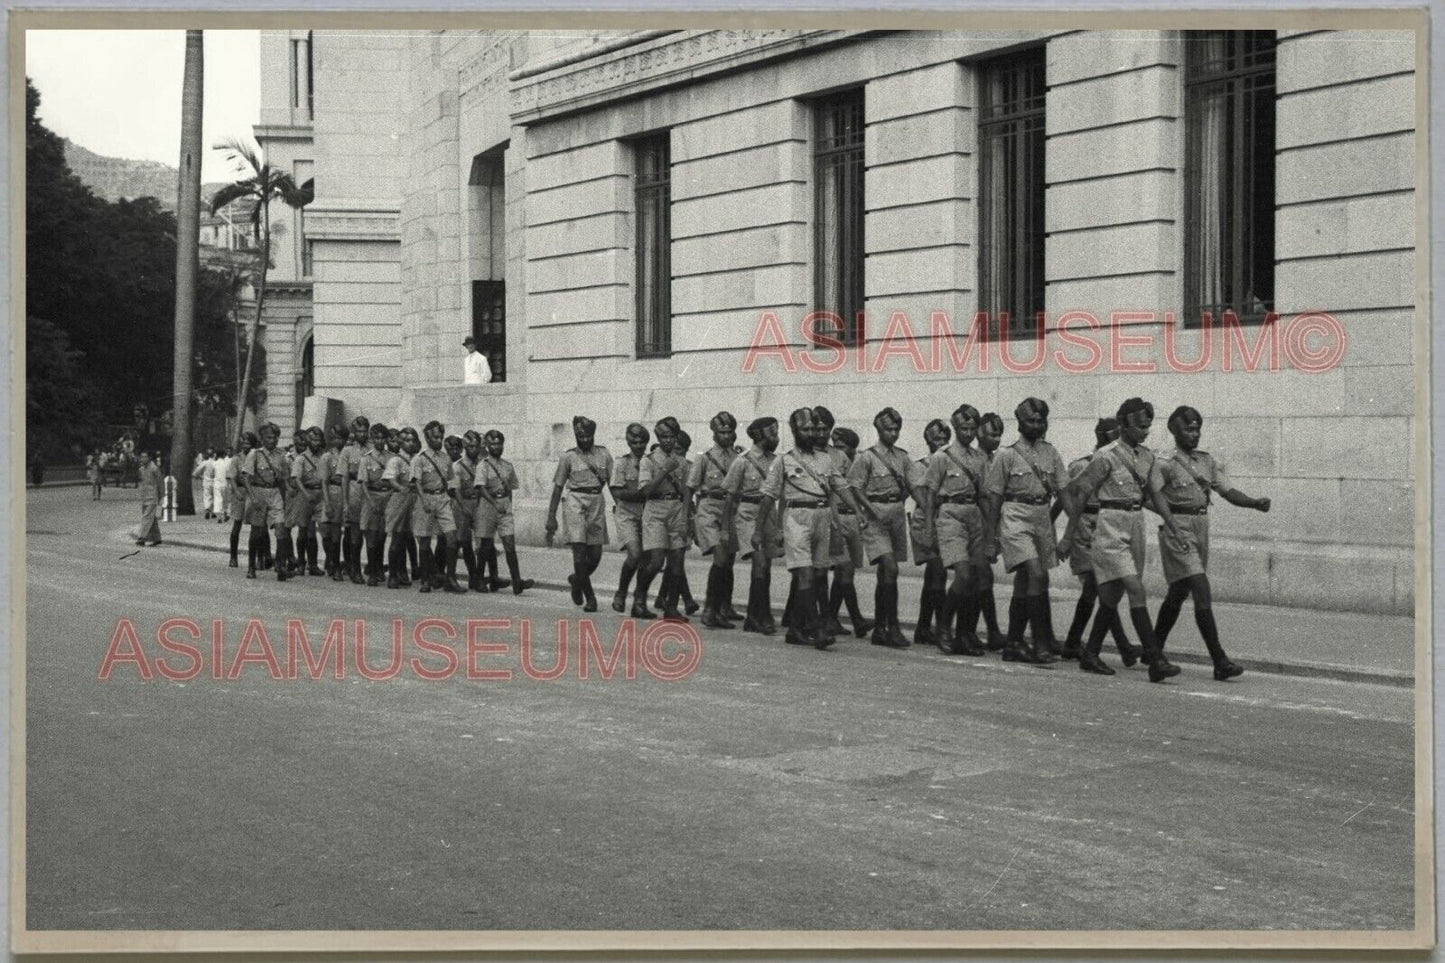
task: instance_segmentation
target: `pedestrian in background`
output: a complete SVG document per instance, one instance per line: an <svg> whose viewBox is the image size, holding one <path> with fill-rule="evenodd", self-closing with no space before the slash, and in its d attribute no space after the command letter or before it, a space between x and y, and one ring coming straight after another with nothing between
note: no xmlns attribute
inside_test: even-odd
<svg viewBox="0 0 1445 963"><path fill-rule="evenodd" d="M138 487L140 498L140 523L137 529L136 545L140 546L148 544L152 546L162 543L158 519L158 510L163 488L162 474L148 452L142 451L139 458Z"/></svg>

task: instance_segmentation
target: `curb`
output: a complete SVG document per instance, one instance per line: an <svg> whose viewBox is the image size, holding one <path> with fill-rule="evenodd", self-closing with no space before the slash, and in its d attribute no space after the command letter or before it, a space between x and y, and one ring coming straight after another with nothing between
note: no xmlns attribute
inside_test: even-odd
<svg viewBox="0 0 1445 963"><path fill-rule="evenodd" d="M1286 660L1240 657L1233 659L1248 671L1269 674L1380 685L1409 689L1415 686L1414 674L1387 670L1320 664ZM193 541L186 539L166 538L161 544L225 554L229 552L228 547ZM1212 666L1212 662L1206 655L1192 652L1172 652L1168 654L1172 662L1191 665ZM539 578L535 580L534 588L566 592L570 588L564 583ZM900 621L900 625L908 628L911 633L916 627L916 622ZM131 541L125 529L116 533L127 542Z"/></svg>

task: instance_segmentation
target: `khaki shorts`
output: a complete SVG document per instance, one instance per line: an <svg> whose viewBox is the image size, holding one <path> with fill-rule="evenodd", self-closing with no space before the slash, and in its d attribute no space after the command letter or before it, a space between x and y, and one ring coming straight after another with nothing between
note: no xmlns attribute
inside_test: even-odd
<svg viewBox="0 0 1445 963"><path fill-rule="evenodd" d="M645 504L642 516L642 546L644 551L685 549L688 544L684 504L681 500L649 500Z"/></svg>
<svg viewBox="0 0 1445 963"><path fill-rule="evenodd" d="M1130 511L1101 508L1093 537L1091 558L1096 579L1099 584L1132 576L1141 576L1145 565L1146 551L1143 510Z"/></svg>
<svg viewBox="0 0 1445 963"><path fill-rule="evenodd" d="M364 484L352 478L347 491L348 497L345 512L345 522L348 526L361 527L362 510L365 499L366 492Z"/></svg>
<svg viewBox="0 0 1445 963"><path fill-rule="evenodd" d="M827 508L810 508L794 507L780 509L784 512L782 525L785 567L790 570L806 568L828 568L831 563L830 541L832 536L831 513Z"/></svg>
<svg viewBox="0 0 1445 963"><path fill-rule="evenodd" d="M938 547L936 543L928 540L924 516L920 510L908 514L908 531L912 549L912 553L915 564L921 566L939 559Z"/></svg>
<svg viewBox="0 0 1445 963"><path fill-rule="evenodd" d="M318 525L325 524L339 524L344 520L345 512L344 508L341 504L341 489L339 484L327 483L321 494L326 497L318 498L313 519ZM328 507L328 498L331 505L335 506L334 510Z"/></svg>
<svg viewBox="0 0 1445 963"><path fill-rule="evenodd" d="M864 533L865 560L871 564L875 563L884 555L890 554L901 563L908 561L908 519L902 502L876 504L874 506L878 516L876 520L872 520Z"/></svg>
<svg viewBox="0 0 1445 963"><path fill-rule="evenodd" d="M412 511L415 495L410 492L393 492L386 503L384 517L385 531L389 534L405 534L411 531Z"/></svg>
<svg viewBox="0 0 1445 963"><path fill-rule="evenodd" d="M321 496L321 490L302 489L296 492L289 492L285 500L284 523L288 528L310 528L315 521Z"/></svg>
<svg viewBox="0 0 1445 963"><path fill-rule="evenodd" d="M361 531L383 533L387 532L386 517L388 505L394 493L387 491L371 491L363 489L363 495L361 509L358 522Z"/></svg>
<svg viewBox="0 0 1445 963"><path fill-rule="evenodd" d="M740 501L737 505L734 518L734 524L740 557L745 560L753 557L752 539L755 530L759 504L755 502L744 502ZM764 557L771 559L783 557L784 551L782 535L778 520L778 511L784 510L780 508L770 514L769 520L763 533L762 550Z"/></svg>
<svg viewBox="0 0 1445 963"><path fill-rule="evenodd" d="M515 537L515 519L512 509L511 497L504 497L497 500L495 505L485 498L479 499L472 525L473 534L476 539L490 539L496 537Z"/></svg>
<svg viewBox="0 0 1445 963"><path fill-rule="evenodd" d="M839 537L832 540L831 565L852 565L855 569L864 566L863 530L860 516L855 513L839 512Z"/></svg>
<svg viewBox="0 0 1445 963"><path fill-rule="evenodd" d="M944 503L939 505L935 526L938 539L938 555L943 564L950 568L962 562L970 564L981 564L987 562L983 551L985 544L983 515L977 504L956 504Z"/></svg>
<svg viewBox="0 0 1445 963"><path fill-rule="evenodd" d="M617 538L620 548L642 551L642 524L640 511L636 512L619 506L614 512L614 521L617 531Z"/></svg>
<svg viewBox="0 0 1445 963"><path fill-rule="evenodd" d="M1005 571L1012 571L1029 560L1038 559L1045 571L1058 565L1054 526L1048 505L1031 505L1020 502L1002 502L999 541Z"/></svg>
<svg viewBox="0 0 1445 963"><path fill-rule="evenodd" d="M604 497L600 492L595 494L579 493L569 489L564 493L562 505L562 529L564 541L570 544L605 545L608 539Z"/></svg>
<svg viewBox="0 0 1445 963"><path fill-rule="evenodd" d="M701 498L697 504L694 525L697 543L702 554L706 555L711 554L721 545L725 531L726 498Z"/></svg>
<svg viewBox="0 0 1445 963"><path fill-rule="evenodd" d="M452 501L448 493L443 492L435 494L422 493L409 495L413 503L412 516L412 530L417 537L430 537L455 534L456 530L455 520L452 511Z"/></svg>
<svg viewBox="0 0 1445 963"><path fill-rule="evenodd" d="M1161 525L1158 531L1158 541L1163 569L1166 582L1171 583L1196 575L1204 574L1207 569L1209 538L1208 515L1175 515L1174 520L1186 547L1183 552L1172 548L1166 536L1166 529Z"/></svg>
<svg viewBox="0 0 1445 963"><path fill-rule="evenodd" d="M1093 536L1097 521L1097 513L1082 515L1074 534L1074 540L1069 560L1070 569L1076 575L1081 577L1093 572L1092 553Z"/></svg>
<svg viewBox="0 0 1445 963"><path fill-rule="evenodd" d="M265 488L253 487L252 491L253 497L248 500L246 511L247 524L269 528L282 525L284 521L283 497L281 492L274 488Z"/></svg>
<svg viewBox="0 0 1445 963"><path fill-rule="evenodd" d="M472 541L476 502L472 500L454 498L451 500L453 516L456 526L457 544L470 545Z"/></svg>

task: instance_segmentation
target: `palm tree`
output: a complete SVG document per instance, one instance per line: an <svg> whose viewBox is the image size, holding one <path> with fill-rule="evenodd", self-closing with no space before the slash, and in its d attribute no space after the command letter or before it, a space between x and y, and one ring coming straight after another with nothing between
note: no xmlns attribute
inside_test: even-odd
<svg viewBox="0 0 1445 963"><path fill-rule="evenodd" d="M265 300L267 276L270 266L271 227L268 209L276 200L294 208L302 208L313 199L313 190L299 188L289 174L269 165L259 145L245 142L238 138L228 138L214 145L214 149L223 151L242 179L221 188L211 199L210 210L212 214L240 199L248 199L253 202L250 216L253 236L260 247L255 314L251 323L238 406L238 416L234 446L239 451L249 397L254 356Z"/></svg>
<svg viewBox="0 0 1445 963"><path fill-rule="evenodd" d="M203 67L202 30L187 30L183 76L182 128L178 191L174 362L173 383L173 432L171 452L172 473L181 481L177 486L177 512L184 515L194 514L190 476L191 464L192 376L199 231Z"/></svg>

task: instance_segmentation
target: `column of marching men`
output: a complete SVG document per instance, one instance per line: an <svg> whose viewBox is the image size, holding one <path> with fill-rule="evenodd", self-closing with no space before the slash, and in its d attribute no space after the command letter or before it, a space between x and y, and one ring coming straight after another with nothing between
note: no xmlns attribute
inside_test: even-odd
<svg viewBox="0 0 1445 963"><path fill-rule="evenodd" d="M824 407L798 408L787 419L793 446L779 454L779 420L761 416L746 426L750 447L737 445L737 420L724 410L710 421L713 443L700 457L688 458L691 440L674 417L626 427L627 453L616 459L595 440L596 423L580 414L572 420L575 443L558 461L544 528L549 546L560 536L572 555L571 599L587 613L599 609L592 577L609 542L608 495L616 540L625 554L611 607L634 618L686 621L701 608L701 625L774 636L783 628L786 643L826 649L845 631L839 618L846 609L854 635L886 648L931 645L952 656L999 652L1003 660L1040 665L1073 658L1085 672L1114 675L1100 653L1109 636L1126 668L1142 660L1156 683L1179 673L1163 649L1187 599L1220 681L1242 674L1220 644L1207 575L1210 509L1216 496L1235 506L1269 511L1270 501L1235 490L1218 461L1198 447L1204 418L1184 405L1167 419L1174 446L1158 454L1144 444L1155 420L1152 404L1133 397L1095 425L1095 450L1067 465L1047 438L1049 405L1028 397L1014 411L1019 439L1003 447L1004 420L965 404L922 428L928 454L916 458L899 445L904 419L890 406L872 419L877 442L867 448ZM449 436L440 422L396 430L358 416L349 427L298 430L290 451L278 451L279 430L270 423L245 436L244 453L228 470L235 511L229 564L236 568L242 520L250 525L247 578L271 566L281 582L301 574L399 588L418 582L420 592L523 592L534 584L520 575L511 495L520 487L500 431ZM1169 592L1151 619L1143 583L1146 509L1159 516L1158 548ZM1065 638L1054 635L1049 572L1066 559L1082 590ZM899 623L899 572L911 553L923 576L917 626L910 643ZM702 606L693 599L683 560L693 544L711 561ZM872 620L862 614L853 576L864 564L876 567ZM772 568L779 558L791 577L779 620L773 617ZM993 562L1013 577L1005 624L995 606ZM736 560L749 563L745 613L734 609ZM1137 646L1130 644L1119 604L1126 601ZM511 578L499 578L497 539ZM456 578L459 559L466 567L466 587Z"/></svg>

